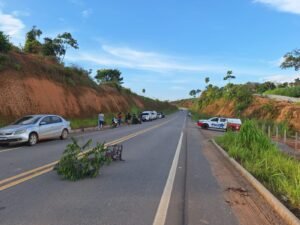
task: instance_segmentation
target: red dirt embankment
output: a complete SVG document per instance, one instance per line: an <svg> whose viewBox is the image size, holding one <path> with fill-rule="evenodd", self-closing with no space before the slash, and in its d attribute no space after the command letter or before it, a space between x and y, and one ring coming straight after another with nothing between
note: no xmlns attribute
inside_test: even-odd
<svg viewBox="0 0 300 225"><path fill-rule="evenodd" d="M45 113L57 113L65 116L76 117L88 116L96 112L104 111L109 112L127 111L130 107L130 101L134 101L138 105L143 106L143 103L136 96L131 99L127 96L120 95L117 91L108 93L108 94L99 93L95 90L84 87L80 87L76 88L76 94L72 88L67 88L56 82L46 79L40 79L32 77L21 79L14 79L14 77L0 76L0 83L2 84L0 87L0 115L3 117L13 117L26 114Z"/></svg>
<svg viewBox="0 0 300 225"><path fill-rule="evenodd" d="M78 77L73 74L67 74L68 71L61 65L54 62L49 59L45 59L38 56L12 52L8 57L9 64L5 64L0 71L0 119L8 121L26 114L51 113L73 118L85 118L96 115L100 112L127 112L133 107L143 109L149 107L156 108L165 107L167 103L151 100L146 100L142 97L129 92L124 89L120 90L110 86L98 87L92 82L86 84L89 80L85 77ZM77 79L85 79L83 85L77 83L72 85L67 84L74 81L74 77ZM69 82L63 82L65 80Z"/></svg>

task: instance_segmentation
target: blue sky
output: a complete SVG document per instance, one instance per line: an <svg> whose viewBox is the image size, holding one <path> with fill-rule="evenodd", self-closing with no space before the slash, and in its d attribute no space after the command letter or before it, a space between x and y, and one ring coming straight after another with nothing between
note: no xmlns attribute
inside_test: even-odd
<svg viewBox="0 0 300 225"><path fill-rule="evenodd" d="M283 55L287 52L300 47L299 39L300 33L300 0L212 0L208 1L192 0L150 0L146 1L136 0L55 0L49 1L27 0L0 0L0 29L9 34L14 43L23 45L25 34L34 24L43 31L43 37L48 36L53 37L60 33L67 31L72 33L79 43L79 50L72 50L67 53L66 62L73 63L94 71L103 68L117 68L121 70L125 81L124 85L141 95L141 90L145 87L147 96L166 100L171 100L189 97L188 92L192 89L205 89L204 77L210 77L212 85L225 85L223 78L227 70L232 70L237 78L234 82L239 83L250 81L290 81L300 76L293 70L281 70L279 66Z"/></svg>

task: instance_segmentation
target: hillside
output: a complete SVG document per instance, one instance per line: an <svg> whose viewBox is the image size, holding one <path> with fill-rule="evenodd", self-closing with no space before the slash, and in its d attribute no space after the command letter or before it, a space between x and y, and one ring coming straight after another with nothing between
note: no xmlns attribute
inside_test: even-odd
<svg viewBox="0 0 300 225"><path fill-rule="evenodd" d="M242 111L241 115L237 115L236 108L237 102L233 100L228 100L224 98L220 98L216 99L203 107L197 110L199 113L214 116L221 116L232 117L239 116L243 118L254 118L259 120L272 121L279 123L281 122L285 122L291 127L297 130L300 130L300 106L299 104L282 101L281 102L270 99L257 96L254 96L253 101ZM177 105L178 107L186 105L183 100L181 104ZM192 107L192 110L196 108L195 103ZM187 100L188 104L191 100Z"/></svg>
<svg viewBox="0 0 300 225"><path fill-rule="evenodd" d="M63 115L68 118L88 118L96 115L101 111L105 113L127 112L134 108L140 110L146 109L167 110L174 110L175 107L166 102L162 102L139 96L128 89L111 85L97 85L89 76L89 72L75 66L69 67L59 64L52 58L37 55L27 54L15 51L5 54L0 54L0 120L3 122L11 121L25 114L51 113Z"/></svg>

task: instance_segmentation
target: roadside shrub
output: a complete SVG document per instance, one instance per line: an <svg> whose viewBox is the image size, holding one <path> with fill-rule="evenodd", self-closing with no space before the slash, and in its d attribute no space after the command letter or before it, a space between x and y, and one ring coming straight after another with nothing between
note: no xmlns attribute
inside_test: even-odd
<svg viewBox="0 0 300 225"><path fill-rule="evenodd" d="M216 138L216 141L228 152L230 156L234 158L238 161L251 173L259 180L272 192L276 195L290 207L300 208L300 163L295 159L279 151L277 147L261 130L254 121L247 120L249 121L245 121L239 133L228 132L223 136Z"/></svg>
<svg viewBox="0 0 300 225"><path fill-rule="evenodd" d="M90 147L92 141L90 140L82 146L79 145L76 139L72 138L72 143L67 145L67 147L64 152L59 162L55 167L55 169L59 175L60 175L65 179L69 180L74 181L87 177L96 177L99 173L100 168L106 163L110 163L110 159L106 155L106 149L103 144L97 144L94 148L83 151Z"/></svg>
<svg viewBox="0 0 300 225"><path fill-rule="evenodd" d="M296 98L300 97L300 86L293 86L295 87L290 87L278 88L271 90L269 90L263 93L266 94L279 95L291 97L296 97Z"/></svg>
<svg viewBox="0 0 300 225"><path fill-rule="evenodd" d="M11 50L12 46L12 45L9 41L9 36L4 34L4 32L0 31L0 52L6 53Z"/></svg>

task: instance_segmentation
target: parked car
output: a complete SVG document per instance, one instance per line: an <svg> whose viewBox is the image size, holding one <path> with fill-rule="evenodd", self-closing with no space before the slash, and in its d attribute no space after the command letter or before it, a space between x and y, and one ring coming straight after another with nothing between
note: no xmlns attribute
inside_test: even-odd
<svg viewBox="0 0 300 225"><path fill-rule="evenodd" d="M148 121L152 120L152 115L151 111L144 111L144 113L143 111L141 115L142 121Z"/></svg>
<svg viewBox="0 0 300 225"><path fill-rule="evenodd" d="M228 130L239 131L242 123L240 119L234 118L226 118L218 117L214 117L207 120L199 120L197 123L197 125L204 129L212 128L219 129Z"/></svg>
<svg viewBox="0 0 300 225"><path fill-rule="evenodd" d="M165 117L165 116L162 112L158 112L157 114L157 118L160 119Z"/></svg>
<svg viewBox="0 0 300 225"><path fill-rule="evenodd" d="M151 114L151 120L153 120L157 119L157 112L156 111L152 111Z"/></svg>
<svg viewBox="0 0 300 225"><path fill-rule="evenodd" d="M31 146L36 144L39 141L44 139L61 138L62 140L67 138L69 133L71 130L70 126L70 122L61 117L57 115L28 115L18 120L12 124L8 126L4 127L0 129L0 144L19 143L27 143Z"/></svg>

